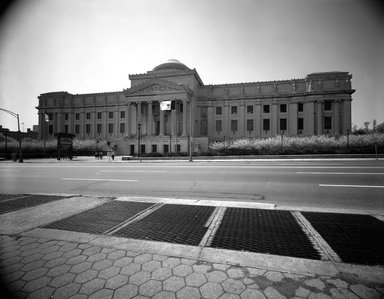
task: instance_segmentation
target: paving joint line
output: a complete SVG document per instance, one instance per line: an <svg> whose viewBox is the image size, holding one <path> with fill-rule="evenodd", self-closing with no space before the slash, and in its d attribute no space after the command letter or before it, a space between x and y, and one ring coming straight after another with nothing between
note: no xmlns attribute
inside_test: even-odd
<svg viewBox="0 0 384 299"><path fill-rule="evenodd" d="M291 213L294 217L315 248L319 253L323 261L330 261L336 263L341 263L342 261L338 255L331 247L322 237L317 231L304 216L301 212L297 211L291 211Z"/></svg>
<svg viewBox="0 0 384 299"><path fill-rule="evenodd" d="M103 235L110 235L131 224L144 218L155 211L165 205L162 203L157 203L138 213L123 222L120 223L108 230L103 233Z"/></svg>
<svg viewBox="0 0 384 299"><path fill-rule="evenodd" d="M211 244L216 232L220 225L225 212L227 208L225 207L217 207L214 212L214 216L208 228L206 233L202 239L199 245L199 247L203 248L208 246ZM207 222L208 223L209 219Z"/></svg>

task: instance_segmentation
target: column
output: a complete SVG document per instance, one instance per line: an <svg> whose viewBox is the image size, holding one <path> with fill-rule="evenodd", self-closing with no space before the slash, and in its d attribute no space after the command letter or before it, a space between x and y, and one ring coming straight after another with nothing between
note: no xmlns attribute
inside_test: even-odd
<svg viewBox="0 0 384 299"><path fill-rule="evenodd" d="M254 120L255 125L254 130L255 128L254 136L259 137L263 136L262 135L262 121L261 108L261 104L259 103L257 103L255 107L255 117L253 118Z"/></svg>
<svg viewBox="0 0 384 299"><path fill-rule="evenodd" d="M290 103L289 106L289 115L288 122L289 124L287 130L288 128L288 131L286 135L293 136L297 136L298 134L298 128L297 124L298 120L298 104L296 103Z"/></svg>
<svg viewBox="0 0 384 299"><path fill-rule="evenodd" d="M347 131L351 132L351 99L345 99L347 100L343 100L343 134L347 134Z"/></svg>
<svg viewBox="0 0 384 299"><path fill-rule="evenodd" d="M334 105L334 133L335 135L339 135L340 134L339 125L339 104L340 100L335 100Z"/></svg>
<svg viewBox="0 0 384 299"><path fill-rule="evenodd" d="M171 119L170 123L171 129L170 131L172 136L175 136L176 134L176 109L172 109L171 112Z"/></svg>
<svg viewBox="0 0 384 299"><path fill-rule="evenodd" d="M164 136L164 110L161 110L160 108L160 129L159 136Z"/></svg>
<svg viewBox="0 0 384 299"><path fill-rule="evenodd" d="M271 134L272 136L275 135L279 134L278 130L279 124L278 125L279 120L278 111L278 104L275 102L273 102L271 106Z"/></svg>
<svg viewBox="0 0 384 299"><path fill-rule="evenodd" d="M238 136L241 137L246 137L246 130L245 109L245 104L244 102L239 105L239 116L240 116L238 120Z"/></svg>
<svg viewBox="0 0 384 299"><path fill-rule="evenodd" d="M323 116L322 109L322 101L318 101L317 104L317 135L321 135L323 131L323 127L322 120Z"/></svg>
<svg viewBox="0 0 384 299"><path fill-rule="evenodd" d="M309 135L315 135L314 126L316 120L314 119L315 115L315 106L314 108L315 103L312 101L310 102L308 102L304 103L304 135L308 136Z"/></svg>
<svg viewBox="0 0 384 299"><path fill-rule="evenodd" d="M126 133L129 138L131 135L131 130L132 114L132 110L131 103L128 103L127 106L127 133Z"/></svg>
<svg viewBox="0 0 384 299"><path fill-rule="evenodd" d="M148 104L148 109L147 126L147 135L150 136L153 134L152 131L153 119L152 102L153 101L150 101L146 104Z"/></svg>
<svg viewBox="0 0 384 299"><path fill-rule="evenodd" d="M141 124L142 119L141 118L142 111L141 106L142 108L142 104L143 103L139 102L137 104L137 124Z"/></svg>
<svg viewBox="0 0 384 299"><path fill-rule="evenodd" d="M187 109L187 100L183 100L183 122L182 137L186 137L187 135L187 116L188 118Z"/></svg>

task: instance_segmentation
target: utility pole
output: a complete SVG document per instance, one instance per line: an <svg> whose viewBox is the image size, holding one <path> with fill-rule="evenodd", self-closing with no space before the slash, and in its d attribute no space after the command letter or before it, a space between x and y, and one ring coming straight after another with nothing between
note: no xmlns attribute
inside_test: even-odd
<svg viewBox="0 0 384 299"><path fill-rule="evenodd" d="M16 118L17 118L18 129L19 143L19 163L22 163L23 161L22 154L21 141L22 137L21 139L20 123L19 114L17 114L9 110L8 110L1 108L0 109L1 110L11 115Z"/></svg>

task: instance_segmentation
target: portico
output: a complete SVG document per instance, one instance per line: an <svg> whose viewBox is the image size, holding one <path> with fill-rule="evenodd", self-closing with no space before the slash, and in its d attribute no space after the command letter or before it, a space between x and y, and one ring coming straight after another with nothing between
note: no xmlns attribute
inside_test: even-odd
<svg viewBox="0 0 384 299"><path fill-rule="evenodd" d="M124 139L129 142L131 154L138 154L138 143L140 138L140 146L145 150L140 153L157 152L161 153L174 152L188 152L188 143L189 121L188 117L190 113L192 97L187 94L186 90L176 83L164 80L155 79L147 81L132 88L124 91L127 101L128 120L130 124L127 129L127 135ZM162 110L160 106L163 101L171 101L170 110Z"/></svg>

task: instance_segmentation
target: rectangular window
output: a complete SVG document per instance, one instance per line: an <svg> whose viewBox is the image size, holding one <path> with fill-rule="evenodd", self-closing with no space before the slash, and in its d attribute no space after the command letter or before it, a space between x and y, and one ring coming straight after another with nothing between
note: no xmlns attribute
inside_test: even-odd
<svg viewBox="0 0 384 299"><path fill-rule="evenodd" d="M298 128L296 129L300 130L303 130L304 128L304 118L298 118Z"/></svg>
<svg viewBox="0 0 384 299"><path fill-rule="evenodd" d="M120 118L125 118L125 111L120 111Z"/></svg>
<svg viewBox="0 0 384 299"><path fill-rule="evenodd" d="M201 118L207 118L207 107L201 107Z"/></svg>
<svg viewBox="0 0 384 299"><path fill-rule="evenodd" d="M52 121L53 119L53 113L49 113L48 115L49 121Z"/></svg>
<svg viewBox="0 0 384 299"><path fill-rule="evenodd" d="M207 126L207 121L208 120L205 119L201 120L201 132L202 136L206 136L207 134L208 129Z"/></svg>
<svg viewBox="0 0 384 299"><path fill-rule="evenodd" d="M125 123L120 123L120 133L123 134L125 133Z"/></svg>
<svg viewBox="0 0 384 299"><path fill-rule="evenodd" d="M216 120L216 130L217 132L221 132L222 130L222 120Z"/></svg>
<svg viewBox="0 0 384 299"><path fill-rule="evenodd" d="M112 119L113 117L113 112L109 112L108 115L109 119Z"/></svg>
<svg viewBox="0 0 384 299"><path fill-rule="evenodd" d="M80 120L80 113L76 113L75 115L75 119L78 120Z"/></svg>
<svg viewBox="0 0 384 299"><path fill-rule="evenodd" d="M237 131L237 123L238 125L237 120L231 120L231 131L233 132Z"/></svg>
<svg viewBox="0 0 384 299"><path fill-rule="evenodd" d="M222 115L222 107L216 107L216 115Z"/></svg>
<svg viewBox="0 0 384 299"><path fill-rule="evenodd" d="M65 125L65 133L68 133L68 125Z"/></svg>
<svg viewBox="0 0 384 299"><path fill-rule="evenodd" d="M157 152L157 144L152 144L152 152L155 153Z"/></svg>
<svg viewBox="0 0 384 299"><path fill-rule="evenodd" d="M270 119L263 119L263 130L265 131L269 131L270 129Z"/></svg>
<svg viewBox="0 0 384 299"><path fill-rule="evenodd" d="M81 125L77 124L75 126L75 134L80 134L80 126Z"/></svg>
<svg viewBox="0 0 384 299"><path fill-rule="evenodd" d="M102 119L102 112L97 112L97 119Z"/></svg>
<svg viewBox="0 0 384 299"><path fill-rule="evenodd" d="M287 104L281 104L280 107L280 113L286 113L287 111Z"/></svg>
<svg viewBox="0 0 384 299"><path fill-rule="evenodd" d="M109 134L113 134L113 124L109 123L111 124L108 124L108 132Z"/></svg>
<svg viewBox="0 0 384 299"><path fill-rule="evenodd" d="M263 105L263 112L266 113L270 113L270 105Z"/></svg>
<svg viewBox="0 0 384 299"><path fill-rule="evenodd" d="M332 109L332 102L331 100L327 100L325 101L324 102L324 111L331 111Z"/></svg>
<svg viewBox="0 0 384 299"><path fill-rule="evenodd" d="M89 119L87 120L91 119L91 113L87 112L86 115L86 119Z"/></svg>
<svg viewBox="0 0 384 299"><path fill-rule="evenodd" d="M253 106L251 105L247 105L247 114L253 114Z"/></svg>
<svg viewBox="0 0 384 299"><path fill-rule="evenodd" d="M287 130L287 119L285 118L281 118L280 121L280 131L284 131Z"/></svg>
<svg viewBox="0 0 384 299"><path fill-rule="evenodd" d="M298 112L303 112L303 103L298 103Z"/></svg>
<svg viewBox="0 0 384 299"><path fill-rule="evenodd" d="M231 106L231 114L237 114L237 106Z"/></svg>
<svg viewBox="0 0 384 299"><path fill-rule="evenodd" d="M53 134L53 125L49 125L48 129L49 133L49 134Z"/></svg>
<svg viewBox="0 0 384 299"><path fill-rule="evenodd" d="M86 134L91 134L91 125L90 124L86 124Z"/></svg>
<svg viewBox="0 0 384 299"><path fill-rule="evenodd" d="M332 128L332 117L328 116L325 116L324 119L324 129L327 130L331 130Z"/></svg>
<svg viewBox="0 0 384 299"><path fill-rule="evenodd" d="M97 134L99 134L99 136L102 132L102 124L97 124Z"/></svg>
<svg viewBox="0 0 384 299"><path fill-rule="evenodd" d="M68 113L65 113L65 119L67 122L68 118Z"/></svg>
<svg viewBox="0 0 384 299"><path fill-rule="evenodd" d="M253 119L247 119L247 125L246 123L247 129L248 132L253 131Z"/></svg>
<svg viewBox="0 0 384 299"><path fill-rule="evenodd" d="M169 151L169 145L168 144L164 144L163 146L163 150L164 154L168 153Z"/></svg>

